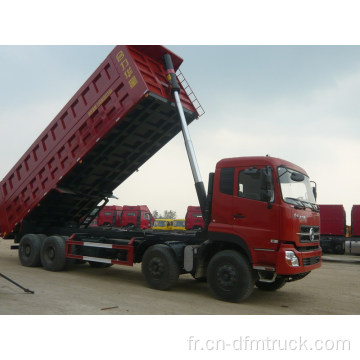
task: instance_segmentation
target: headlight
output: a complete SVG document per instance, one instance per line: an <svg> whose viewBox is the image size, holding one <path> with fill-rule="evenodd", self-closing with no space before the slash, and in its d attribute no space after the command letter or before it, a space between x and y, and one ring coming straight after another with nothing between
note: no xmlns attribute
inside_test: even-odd
<svg viewBox="0 0 360 360"><path fill-rule="evenodd" d="M299 265L299 261L297 257L293 251L285 251L285 260L288 265L294 267L298 267Z"/></svg>

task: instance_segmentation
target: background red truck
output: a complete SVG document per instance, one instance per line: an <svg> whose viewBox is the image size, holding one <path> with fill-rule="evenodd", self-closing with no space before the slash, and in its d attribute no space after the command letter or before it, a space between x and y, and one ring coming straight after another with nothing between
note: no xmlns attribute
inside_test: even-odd
<svg viewBox="0 0 360 360"><path fill-rule="evenodd" d="M320 243L323 251L329 253L344 254L345 249L346 231L346 214L343 205L319 205L320 209Z"/></svg>
<svg viewBox="0 0 360 360"><path fill-rule="evenodd" d="M345 252L348 254L356 255L360 255L360 205L354 205L352 206L351 217L351 226L350 237L346 239L345 246Z"/></svg>
<svg viewBox="0 0 360 360"><path fill-rule="evenodd" d="M351 236L355 238L360 238L360 205L354 205L352 206L351 217Z"/></svg>
<svg viewBox="0 0 360 360"><path fill-rule="evenodd" d="M145 205L132 206L124 205L121 217L120 227L125 228L147 229L151 228L154 222L154 219L148 207Z"/></svg>
<svg viewBox="0 0 360 360"><path fill-rule="evenodd" d="M99 213L97 217L97 225L100 226L105 226L107 225L117 227L121 227L121 220L123 208L122 206L111 205L107 205L102 208Z"/></svg>
<svg viewBox="0 0 360 360"><path fill-rule="evenodd" d="M154 219L149 209L146 205L129 206L127 205L123 206L109 205L105 205L99 212L96 218L93 220L92 225L103 226L110 226L120 228L147 229L151 228L154 221Z"/></svg>
<svg viewBox="0 0 360 360"><path fill-rule="evenodd" d="M202 215L201 208L198 206L188 206L187 208L187 212L185 218L185 226L186 230L201 230L205 228L204 220Z"/></svg>

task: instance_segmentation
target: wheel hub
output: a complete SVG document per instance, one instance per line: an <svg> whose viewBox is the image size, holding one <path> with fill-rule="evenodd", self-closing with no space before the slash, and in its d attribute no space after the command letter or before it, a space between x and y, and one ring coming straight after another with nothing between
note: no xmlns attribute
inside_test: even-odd
<svg viewBox="0 0 360 360"><path fill-rule="evenodd" d="M28 245L26 245L24 250L25 254L27 257L30 256L31 252L31 247Z"/></svg>
<svg viewBox="0 0 360 360"><path fill-rule="evenodd" d="M55 257L55 251L53 247L50 247L48 250L48 255L49 259L53 260Z"/></svg>
<svg viewBox="0 0 360 360"><path fill-rule="evenodd" d="M150 262L149 267L151 273L154 278L159 279L162 275L164 272L164 264L162 260L160 258L156 257L157 258L153 258Z"/></svg>
<svg viewBox="0 0 360 360"><path fill-rule="evenodd" d="M236 281L236 272L232 266L228 265L224 265L220 267L219 268L217 272L217 278L219 285L223 288L229 288L233 287Z"/></svg>

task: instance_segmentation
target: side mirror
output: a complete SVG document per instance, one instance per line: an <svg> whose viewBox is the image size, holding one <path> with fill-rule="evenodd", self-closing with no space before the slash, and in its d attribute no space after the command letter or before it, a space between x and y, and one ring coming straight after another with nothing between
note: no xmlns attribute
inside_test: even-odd
<svg viewBox="0 0 360 360"><path fill-rule="evenodd" d="M261 189L264 190L271 190L273 187L273 183L272 172L270 167L266 167L266 168L261 169Z"/></svg>
<svg viewBox="0 0 360 360"><path fill-rule="evenodd" d="M303 174L299 173L292 173L290 177L291 179L292 180L296 182L299 182L304 181L305 177Z"/></svg>
<svg viewBox="0 0 360 360"><path fill-rule="evenodd" d="M250 167L250 168L244 170L243 173L246 175L254 175L258 173L259 171L260 170L254 167Z"/></svg>
<svg viewBox="0 0 360 360"><path fill-rule="evenodd" d="M261 191L260 193L261 197L261 201L264 201L268 203L269 208L271 208L270 202L274 200L273 180L271 167L266 167L262 169L261 170Z"/></svg>
<svg viewBox="0 0 360 360"><path fill-rule="evenodd" d="M273 200L273 191L271 190L261 190L261 201L270 202Z"/></svg>
<svg viewBox="0 0 360 360"><path fill-rule="evenodd" d="M313 184L312 189L315 200L316 202L317 198L317 185L315 181L309 181Z"/></svg>

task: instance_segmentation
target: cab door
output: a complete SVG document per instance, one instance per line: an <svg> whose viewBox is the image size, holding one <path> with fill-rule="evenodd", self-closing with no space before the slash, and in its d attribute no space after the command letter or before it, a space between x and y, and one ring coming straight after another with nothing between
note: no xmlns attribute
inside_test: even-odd
<svg viewBox="0 0 360 360"><path fill-rule="evenodd" d="M278 205L275 201L273 173L270 167L260 166L255 166L251 167L235 167L235 186L236 190L233 199L233 232L247 242L249 248L260 251L276 249L277 243L270 240L275 240L279 239L279 229L280 223L279 218L280 210Z"/></svg>

